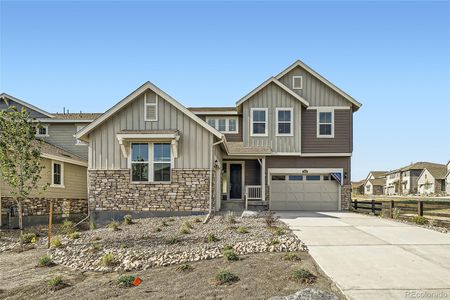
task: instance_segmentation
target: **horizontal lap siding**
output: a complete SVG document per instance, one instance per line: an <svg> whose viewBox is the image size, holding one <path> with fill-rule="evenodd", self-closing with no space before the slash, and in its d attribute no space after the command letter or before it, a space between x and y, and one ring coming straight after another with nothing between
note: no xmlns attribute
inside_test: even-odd
<svg viewBox="0 0 450 300"><path fill-rule="evenodd" d="M110 170L128 168L127 159L123 157L120 147L116 137L117 132L125 130L180 130L180 138L178 146L178 157L174 161L174 167L182 169L194 168L209 168L209 153L213 138L211 133L175 107L160 97L158 103L158 121L150 122L144 121L144 95L142 94L93 131L90 136L91 138L91 159L89 163L89 169ZM154 97L157 95L152 91L147 91L147 97Z"/></svg>
<svg viewBox="0 0 450 300"><path fill-rule="evenodd" d="M334 138L317 138L317 110L303 110L302 119L302 153L348 153L352 152L352 114L351 110L348 109L344 110L335 110L334 123Z"/></svg>
<svg viewBox="0 0 450 300"><path fill-rule="evenodd" d="M0 99L0 110L4 110L8 108L10 106L15 106L19 111L23 109L21 108L25 108L28 113L29 113L31 118L47 118L49 117L37 111L33 110L18 103L12 100L9 100L8 98L8 104L5 103L3 99Z"/></svg>
<svg viewBox="0 0 450 300"><path fill-rule="evenodd" d="M42 137L43 140L47 142L57 146L78 156L86 160L88 156L88 149L87 145L82 144L78 145L76 143L76 139L74 136L76 133L77 124L70 123L68 124L48 124L49 137ZM43 121L42 124L46 124Z"/></svg>

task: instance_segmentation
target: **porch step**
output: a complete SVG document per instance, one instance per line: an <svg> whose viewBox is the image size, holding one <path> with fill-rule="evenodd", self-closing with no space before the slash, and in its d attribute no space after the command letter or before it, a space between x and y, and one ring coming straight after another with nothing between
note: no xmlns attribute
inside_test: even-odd
<svg viewBox="0 0 450 300"><path fill-rule="evenodd" d="M244 211L245 207L245 205L243 201L236 202L226 201L222 201L221 206L221 211L227 211L240 212Z"/></svg>

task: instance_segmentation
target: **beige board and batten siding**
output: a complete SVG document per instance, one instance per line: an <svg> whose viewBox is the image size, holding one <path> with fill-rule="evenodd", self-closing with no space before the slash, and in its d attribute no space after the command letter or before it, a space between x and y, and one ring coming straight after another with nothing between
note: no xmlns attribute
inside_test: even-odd
<svg viewBox="0 0 450 300"><path fill-rule="evenodd" d="M243 108L243 144L250 147L257 146L271 147L273 152L300 152L301 148L301 113L302 105L300 101L275 84L270 83L242 104ZM276 136L277 127L276 124L276 108L293 108L293 136ZM251 136L251 108L268 108L267 136Z"/></svg>
<svg viewBox="0 0 450 300"><path fill-rule="evenodd" d="M281 82L309 102L310 106L349 106L349 102L344 98L324 83L299 66L298 66L292 70L279 79L280 83ZM293 76L302 76L302 89L293 89Z"/></svg>
<svg viewBox="0 0 450 300"><path fill-rule="evenodd" d="M39 138L49 143L57 146L78 156L86 160L87 162L88 156L88 146L85 144L77 144L77 139L73 136L77 133L77 125L84 126L87 124L80 124L68 123L58 124L52 123L54 124L48 124L48 137L41 137ZM44 120L41 123L46 125Z"/></svg>
<svg viewBox="0 0 450 300"><path fill-rule="evenodd" d="M43 192L39 193L41 189L33 190L29 198L54 198L77 199L87 199L87 167L76 165L65 162L58 162L63 164L64 173L63 178L64 187L56 187L48 186ZM52 169L52 160L43 157L41 162L44 168L41 173L41 178L36 186L41 187L51 184L52 177L51 167ZM2 197L9 197L11 189L7 183L0 177L0 188Z"/></svg>
<svg viewBox="0 0 450 300"><path fill-rule="evenodd" d="M352 130L352 109L334 109L334 138L317 138L317 110L313 109L303 109L302 114L302 153L351 153L353 145Z"/></svg>
<svg viewBox="0 0 450 300"><path fill-rule="evenodd" d="M178 157L174 159L174 168L183 169L204 169L209 168L209 153L211 145L213 141L213 136L210 132L172 105L166 101L160 96L158 96L158 121L144 121L144 93L143 93L91 132L90 134L89 157L89 168L99 170L111 170L124 169L128 168L127 158L123 157L119 143L116 137L116 133L126 130L179 130L180 134L180 139L178 145ZM147 98L150 99L157 96L153 91L147 90Z"/></svg>

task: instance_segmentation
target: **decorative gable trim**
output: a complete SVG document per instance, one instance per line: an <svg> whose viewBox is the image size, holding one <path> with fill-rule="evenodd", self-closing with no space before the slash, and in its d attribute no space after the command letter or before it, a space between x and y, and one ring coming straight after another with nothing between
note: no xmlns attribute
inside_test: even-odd
<svg viewBox="0 0 450 300"><path fill-rule="evenodd" d="M154 91L157 95L161 97L193 120L220 139L224 138L222 134L211 126L198 117L177 101L159 88L151 82L148 81L145 83L130 94L108 110L94 121L76 134L76 138L82 140L87 141L87 135L98 126L107 120L113 115L119 111L126 106L126 105L134 100L148 89Z"/></svg>
<svg viewBox="0 0 450 300"><path fill-rule="evenodd" d="M287 74L295 68L300 67L304 69L315 77L333 90L340 95L350 102L356 107L355 111L360 108L362 104L349 95L322 76L314 70L298 59L297 61L283 71L275 77L277 78L278 80Z"/></svg>
<svg viewBox="0 0 450 300"><path fill-rule="evenodd" d="M299 95L297 94L287 87L277 79L275 77L271 77L265 81L245 96L239 100L236 104L236 106L239 106L257 93L271 83L275 84L292 96L301 102L305 107L309 107L309 102L307 101Z"/></svg>

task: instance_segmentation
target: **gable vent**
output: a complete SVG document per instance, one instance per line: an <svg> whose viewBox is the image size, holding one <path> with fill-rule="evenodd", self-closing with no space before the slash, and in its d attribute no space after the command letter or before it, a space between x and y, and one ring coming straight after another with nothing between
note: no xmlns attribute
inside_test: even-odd
<svg viewBox="0 0 450 300"><path fill-rule="evenodd" d="M157 121L158 113L158 95L155 94L155 97L147 97L147 94L144 94L145 112L144 110L145 117L145 121Z"/></svg>

